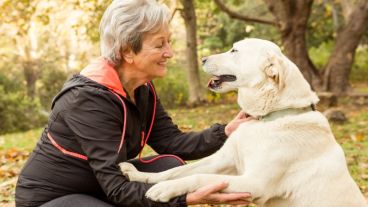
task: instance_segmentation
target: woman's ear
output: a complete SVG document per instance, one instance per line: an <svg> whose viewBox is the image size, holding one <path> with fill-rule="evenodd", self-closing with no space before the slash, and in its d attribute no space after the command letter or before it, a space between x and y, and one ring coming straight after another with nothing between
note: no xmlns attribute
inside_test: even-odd
<svg viewBox="0 0 368 207"><path fill-rule="evenodd" d="M131 48L129 47L127 48L123 50L122 50L121 54L122 52L122 57L124 61L125 62L131 64L133 63L134 55L135 54Z"/></svg>

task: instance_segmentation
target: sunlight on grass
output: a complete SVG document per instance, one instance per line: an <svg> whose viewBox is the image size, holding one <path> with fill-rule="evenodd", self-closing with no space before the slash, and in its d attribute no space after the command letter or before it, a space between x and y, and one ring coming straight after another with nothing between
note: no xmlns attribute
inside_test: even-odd
<svg viewBox="0 0 368 207"><path fill-rule="evenodd" d="M0 137L0 150L12 148L16 148L20 150L24 150L29 151L33 149L36 143L40 136L43 129L39 127L39 129L30 130L26 132L15 133L2 135Z"/></svg>

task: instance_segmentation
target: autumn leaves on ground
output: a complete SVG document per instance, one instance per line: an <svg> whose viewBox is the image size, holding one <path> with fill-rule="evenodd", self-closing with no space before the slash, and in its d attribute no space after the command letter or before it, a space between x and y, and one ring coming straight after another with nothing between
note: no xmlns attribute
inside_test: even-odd
<svg viewBox="0 0 368 207"><path fill-rule="evenodd" d="M343 124L337 124L331 123L331 125L337 140L343 147L345 151L350 172L368 199L368 106L355 106L348 103L342 108L349 120ZM33 147L37 141L42 129L36 129L27 132L10 134L0 136L0 206L14 206L14 189L18 173L23 165ZM239 109L233 104L219 104L215 105L205 106L190 109L183 108L169 111L174 120L184 131L191 130L198 130L207 127L216 122L221 123L225 123L235 116ZM146 154L153 153L149 150L145 150Z"/></svg>

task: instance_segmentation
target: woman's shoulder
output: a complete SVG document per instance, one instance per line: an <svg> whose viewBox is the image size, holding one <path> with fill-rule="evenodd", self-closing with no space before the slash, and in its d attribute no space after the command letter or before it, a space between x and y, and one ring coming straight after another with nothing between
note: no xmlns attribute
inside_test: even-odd
<svg viewBox="0 0 368 207"><path fill-rule="evenodd" d="M79 74L77 74L72 77L66 82L61 90L55 97L53 101L53 106L58 102L64 102L64 104L72 105L74 106L83 105L87 103L90 104L99 105L114 104L116 98L106 87L95 82Z"/></svg>

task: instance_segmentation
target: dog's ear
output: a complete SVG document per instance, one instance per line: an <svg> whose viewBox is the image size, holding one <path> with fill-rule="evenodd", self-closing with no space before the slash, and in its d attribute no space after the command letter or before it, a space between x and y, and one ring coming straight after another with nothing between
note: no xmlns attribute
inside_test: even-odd
<svg viewBox="0 0 368 207"><path fill-rule="evenodd" d="M264 71L268 79L276 85L277 85L279 90L283 89L284 87L284 81L285 67L283 61L279 55L271 54L269 54L269 55L264 68Z"/></svg>

